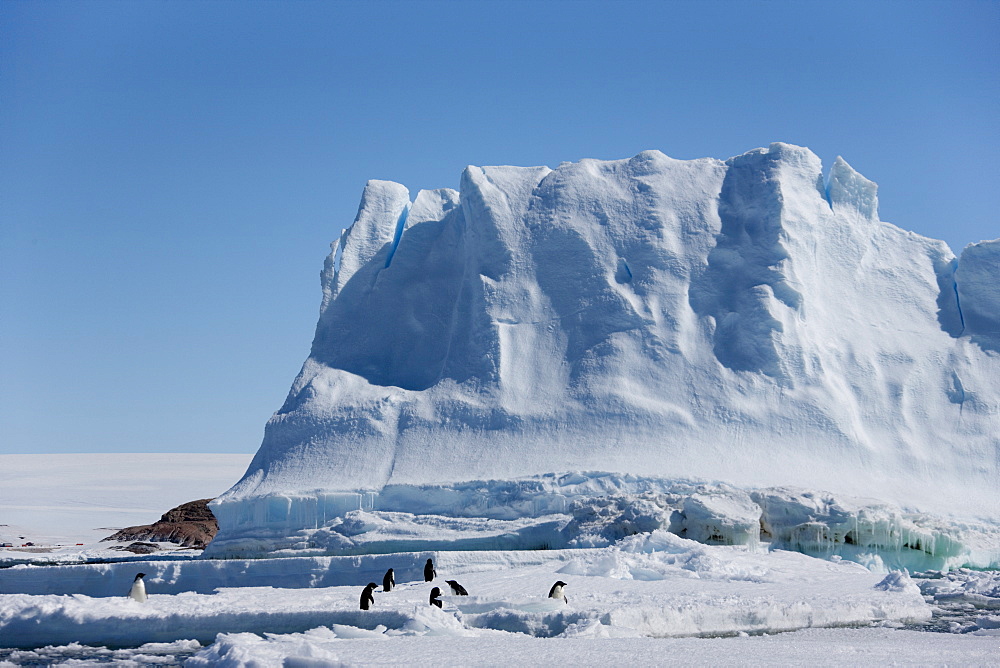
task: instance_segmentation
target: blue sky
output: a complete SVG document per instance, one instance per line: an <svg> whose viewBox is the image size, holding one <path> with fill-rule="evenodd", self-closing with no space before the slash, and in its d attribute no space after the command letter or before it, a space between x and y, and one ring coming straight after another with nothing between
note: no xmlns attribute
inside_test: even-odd
<svg viewBox="0 0 1000 668"><path fill-rule="evenodd" d="M367 178L396 180L411 188L456 187L465 164L554 165L587 157L619 159L653 147L677 158L729 157L778 140L809 146L829 165L838 154L880 185L881 219L948 242L957 253L967 243L1000 236L995 204L1000 142L1000 3L994 2L272 2L7 2L0 14L0 452L253 452L309 350L320 301L318 275L331 241L352 221Z"/></svg>

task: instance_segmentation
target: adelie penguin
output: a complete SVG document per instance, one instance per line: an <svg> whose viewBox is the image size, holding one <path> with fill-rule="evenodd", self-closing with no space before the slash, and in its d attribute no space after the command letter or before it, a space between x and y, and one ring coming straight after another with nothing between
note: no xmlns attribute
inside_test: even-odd
<svg viewBox="0 0 1000 668"><path fill-rule="evenodd" d="M372 582L366 585L360 597L360 610L368 610L374 602L373 591L379 584Z"/></svg>
<svg viewBox="0 0 1000 668"><path fill-rule="evenodd" d="M390 567L386 572L383 578L383 591L388 592L392 590L395 584L394 577L394 570Z"/></svg>
<svg viewBox="0 0 1000 668"><path fill-rule="evenodd" d="M552 587L549 592L548 597L556 599L561 599L568 604L568 600L564 592L564 587L568 584L561 581L557 581Z"/></svg>
<svg viewBox="0 0 1000 668"><path fill-rule="evenodd" d="M430 591L429 604L435 606L439 608L443 608L443 604L441 600L440 601L441 592L440 588L435 587Z"/></svg>
<svg viewBox="0 0 1000 668"><path fill-rule="evenodd" d="M145 574L140 572L135 577L128 594L128 597L138 602L146 602L147 596L143 578L144 578Z"/></svg>
<svg viewBox="0 0 1000 668"><path fill-rule="evenodd" d="M428 558L424 567L424 574L425 582L431 582L436 576L436 571L434 567L433 560L430 558Z"/></svg>
<svg viewBox="0 0 1000 668"><path fill-rule="evenodd" d="M452 591L453 595L467 596L468 592L461 584L454 580L446 580L446 582L450 587Z"/></svg>

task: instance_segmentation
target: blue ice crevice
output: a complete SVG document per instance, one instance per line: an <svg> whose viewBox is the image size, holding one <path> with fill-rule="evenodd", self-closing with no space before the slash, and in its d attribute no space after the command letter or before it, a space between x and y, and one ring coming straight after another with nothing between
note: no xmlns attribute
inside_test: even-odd
<svg viewBox="0 0 1000 668"><path fill-rule="evenodd" d="M958 259L950 256L950 252L945 253L946 246L931 256L936 274L939 292L937 299L938 312L937 317L942 330L954 338L958 338L964 335L966 330L965 316L961 308L959 287L956 274L958 266Z"/></svg>
<svg viewBox="0 0 1000 668"><path fill-rule="evenodd" d="M630 283L632 281L633 277L632 273L628 264L624 258L619 258L617 264L615 275L616 282L620 284Z"/></svg>
<svg viewBox="0 0 1000 668"><path fill-rule="evenodd" d="M965 321L961 306L961 301L959 293L957 280L953 283L953 288L955 296L955 304L961 325L961 330L959 333L959 337L963 334L965 330Z"/></svg>
<svg viewBox="0 0 1000 668"><path fill-rule="evenodd" d="M409 214L412 203L407 203L399 215L396 225L394 234L385 263L385 268L389 267L399 243Z"/></svg>

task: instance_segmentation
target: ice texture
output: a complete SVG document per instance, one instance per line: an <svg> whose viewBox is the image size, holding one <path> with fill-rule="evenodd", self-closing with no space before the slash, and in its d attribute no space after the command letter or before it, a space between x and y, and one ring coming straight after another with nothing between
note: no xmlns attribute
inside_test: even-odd
<svg viewBox="0 0 1000 668"><path fill-rule="evenodd" d="M324 551L359 550L362 542L337 530L352 512L396 512L511 521L549 513L587 524L549 493L535 496L544 507L527 510L497 482L589 471L643 479L721 481L750 490L795 486L842 496L874 497L903 510L1000 518L1000 280L1000 241L976 243L956 258L947 245L878 220L877 187L838 157L825 179L820 159L807 149L779 143L726 160L676 160L651 150L626 160L566 162L558 167L467 167L456 190L420 191L413 200L402 185L372 180L365 189L357 219L335 244L322 274L323 302L312 350L281 409L268 422L260 449L243 478L213 504L221 529L213 550L220 555L307 545L306 533L325 530ZM688 496L689 532L755 540L747 512L762 501L713 515L711 499ZM806 530L772 538L800 545L863 539L829 518L836 537L808 538ZM519 525L503 535L516 542L535 530ZM575 501L593 506L605 491L596 489ZM892 533L871 538L871 546L896 543ZM484 512L461 513L457 498ZM638 523L670 522L647 512ZM612 500L601 512L628 511ZM491 536L480 522L476 541Z"/></svg>

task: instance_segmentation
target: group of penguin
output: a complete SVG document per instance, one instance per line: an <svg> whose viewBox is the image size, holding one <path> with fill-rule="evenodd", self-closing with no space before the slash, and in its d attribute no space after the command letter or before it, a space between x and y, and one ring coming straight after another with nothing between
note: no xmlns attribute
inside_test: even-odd
<svg viewBox="0 0 1000 668"><path fill-rule="evenodd" d="M135 577L129 592L128 597L140 603L147 601L147 596L144 581L145 573L140 572ZM374 601L373 593L378 584L370 581L365 587L360 598L360 610L369 610ZM562 599L565 603L569 603L564 592L565 582L557 581L550 590L548 598ZM390 567L384 575L382 585L384 593L390 591L395 587L394 570ZM432 559L428 558L424 567L424 582L432 582L437 575ZM442 609L443 604L439 597L443 594L438 586L434 586L430 593L429 604ZM453 595L467 596L468 592L461 584L454 580L445 580L451 589Z"/></svg>
<svg viewBox="0 0 1000 668"><path fill-rule="evenodd" d="M365 586L360 599L360 610L368 610L374 602L373 590L378 586L374 581ZM395 585L394 570L390 567L384 575L382 587L384 592L390 592ZM437 575L432 559L428 558L425 564L423 573L425 582L432 582ZM440 598L442 593L439 587L434 586L430 593L429 604L442 608L443 604ZM454 595L468 596L468 592L461 584L454 580L446 580Z"/></svg>
<svg viewBox="0 0 1000 668"><path fill-rule="evenodd" d="M378 584L370 581L364 588L360 598L360 610L369 610L374 603L373 593ZM550 590L548 596L549 598L562 599L565 603L569 603L564 592L565 582L557 581ZM382 590L389 593L395 585L394 570L389 567L383 578ZM432 559L428 558L424 567L424 582L432 582L437 575ZM443 604L440 598L442 591L436 586L431 589L429 597L429 604L442 609ZM454 580L445 580L451 589L453 595L467 596L468 592L461 584Z"/></svg>

